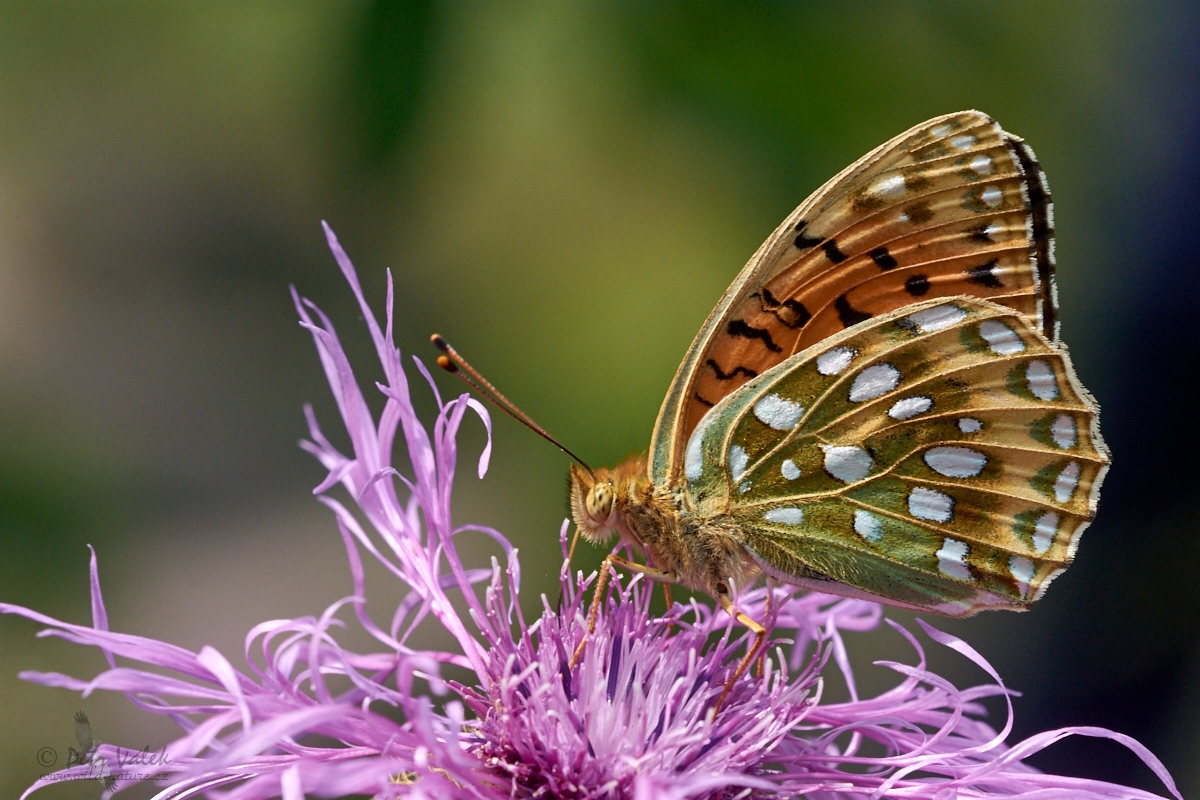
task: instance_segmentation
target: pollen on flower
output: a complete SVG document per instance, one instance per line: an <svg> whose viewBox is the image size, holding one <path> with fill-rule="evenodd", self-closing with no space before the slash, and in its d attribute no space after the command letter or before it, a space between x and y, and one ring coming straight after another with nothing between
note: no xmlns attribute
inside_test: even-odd
<svg viewBox="0 0 1200 800"><path fill-rule="evenodd" d="M769 655L757 673L741 677L718 712L713 708L750 638L723 613L695 601L652 615L643 576L613 582L582 658L572 669L569 658L587 627L583 598L594 576L574 575L564 559L560 601L546 600L537 619L524 619L520 599L518 554L504 536L487 525L455 523L452 511L458 432L469 411L489 430L489 441L476 463L482 479L490 456L490 420L484 407L466 395L443 401L421 361L412 365L423 377L439 408L434 420L422 422L413 410L406 366L392 338L390 275L386 322L381 328L359 286L353 266L327 227L329 245L357 299L381 362L385 408L376 420L329 319L312 303L294 295L301 326L311 334L352 446L348 454L333 448L309 410L309 440L302 444L329 472L314 492L331 511L347 552L354 593L320 615L262 622L248 633L241 669L211 647L195 652L152 639L109 631L96 557L91 555L92 625L62 622L17 605L0 604L0 612L24 616L47 627L49 634L101 649L112 668L89 680L38 671L21 677L45 685L90 692L99 688L123 692L145 712L167 715L182 726L179 736L162 748L158 797L237 797L240 800L354 796L505 800L506 798L579 798L581 800L793 797L1154 797L1157 795L1091 780L1040 773L1021 760L1068 734L1110 737L1138 754L1175 798L1181 798L1164 766L1135 740L1095 728L1047 731L1015 745L1006 744L1012 709L998 731L983 720L979 699L1010 696L996 672L966 643L923 624L926 636L978 664L991 682L961 691L927 669L917 637L892 625L914 647L916 666L889 664L897 672L897 685L875 698L858 698L844 634L877 628L882 616L878 604L776 588L767 603L767 588L741 593L737 608L772 627ZM376 558L408 590L399 607L381 617L368 605L362 557ZM465 532L492 537L505 560L487 565L463 563L455 542ZM336 642L338 615L350 617L376 641L374 653L351 653ZM409 638L419 622L430 618L446 630L455 646L445 650L418 649ZM822 701L823 672L837 667L852 697L846 703ZM86 773L93 765L73 765L39 779L27 793ZM99 743L94 758L118 764L123 747ZM143 778L107 776L106 792L119 793ZM332 491L340 485L354 502L350 507ZM442 675L443 664L454 667L457 681Z"/></svg>

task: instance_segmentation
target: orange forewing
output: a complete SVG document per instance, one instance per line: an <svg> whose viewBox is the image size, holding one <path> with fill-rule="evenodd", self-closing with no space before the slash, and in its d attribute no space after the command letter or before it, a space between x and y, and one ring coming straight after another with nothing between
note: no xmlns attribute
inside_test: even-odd
<svg viewBox="0 0 1200 800"><path fill-rule="evenodd" d="M965 295L983 298L1014 308L1054 343L1057 337L1053 282L1052 208L1044 177L1029 147L980 112L969 111L928 120L874 150L834 178L799 206L763 245L739 275L696 338L678 371L659 416L651 446L651 479L673 484L678 478L687 439L707 410L741 385L803 349L859 322L924 299Z"/></svg>

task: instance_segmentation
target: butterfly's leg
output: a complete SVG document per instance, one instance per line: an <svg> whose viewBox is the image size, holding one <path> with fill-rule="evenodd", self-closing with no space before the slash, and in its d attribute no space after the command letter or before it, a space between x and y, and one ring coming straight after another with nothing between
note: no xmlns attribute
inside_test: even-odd
<svg viewBox="0 0 1200 800"><path fill-rule="evenodd" d="M673 605L673 602L669 583L665 581L661 583L665 600L667 612L669 612ZM667 632L669 633L673 631L674 624L673 619L668 619L667 628Z"/></svg>
<svg viewBox="0 0 1200 800"><path fill-rule="evenodd" d="M734 672L727 682L716 704L714 713L718 712L737 681L746 671L749 666L755 659L767 635L767 629L743 613L736 610L726 591L718 593L717 598L723 610L737 621L744 625L756 635L749 650L739 663Z"/></svg>
<svg viewBox="0 0 1200 800"><path fill-rule="evenodd" d="M576 527L570 546L567 557L567 563L569 564L573 561L573 557L580 534L578 527Z"/></svg>
<svg viewBox="0 0 1200 800"><path fill-rule="evenodd" d="M602 563L592 601L589 608L587 632L578 645L568 666L572 670L579 661L586 644L588 636L594 633L601 602L613 567L619 566L629 571L644 574L652 579L667 584L680 582L676 575L633 562L615 554L610 554Z"/></svg>

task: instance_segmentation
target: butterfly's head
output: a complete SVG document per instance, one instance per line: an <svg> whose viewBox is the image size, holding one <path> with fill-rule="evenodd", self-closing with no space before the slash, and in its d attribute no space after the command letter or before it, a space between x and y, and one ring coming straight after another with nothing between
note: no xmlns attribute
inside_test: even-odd
<svg viewBox="0 0 1200 800"><path fill-rule="evenodd" d="M605 540L618 529L617 490L609 470L601 469L591 472L572 464L570 473L572 515L579 531L589 542L595 543Z"/></svg>

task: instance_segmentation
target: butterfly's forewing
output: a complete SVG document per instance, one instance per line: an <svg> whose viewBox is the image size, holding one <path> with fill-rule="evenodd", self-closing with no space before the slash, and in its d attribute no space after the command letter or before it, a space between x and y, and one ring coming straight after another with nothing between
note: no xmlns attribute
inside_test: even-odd
<svg viewBox="0 0 1200 800"><path fill-rule="evenodd" d="M1108 457L1098 433L1096 406L1076 379L1066 353L1033 328L1027 317L1003 306L970 298L918 303L827 339L744 384L707 414L688 441L684 459L684 500L697 514L729 513L742 533L744 545L768 573L789 581L951 615L965 615L985 607L1026 608L1072 559L1079 536L1091 518Z"/></svg>
<svg viewBox="0 0 1200 800"><path fill-rule="evenodd" d="M928 120L871 152L827 183L791 214L751 259L706 322L681 365L661 409L651 445L651 479L672 486L681 478L684 444L705 412L729 393L799 351L854 324L924 299L967 295L989 299L1012 308L1050 340L1057 341L1053 278L1052 206L1042 173L1030 149L981 112L969 111Z"/></svg>

